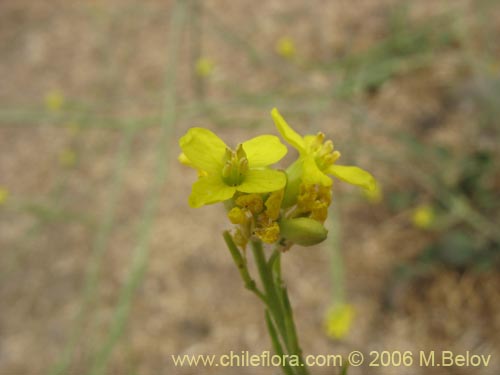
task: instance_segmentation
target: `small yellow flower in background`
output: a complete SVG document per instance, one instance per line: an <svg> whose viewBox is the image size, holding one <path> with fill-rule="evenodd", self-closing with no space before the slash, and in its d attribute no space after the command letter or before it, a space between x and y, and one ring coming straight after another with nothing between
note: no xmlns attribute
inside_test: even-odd
<svg viewBox="0 0 500 375"><path fill-rule="evenodd" d="M342 304L337 306L332 307L327 313L325 320L325 329L326 333L330 338L334 339L339 340L345 337L349 333L355 313L353 306L346 304Z"/></svg>
<svg viewBox="0 0 500 375"><path fill-rule="evenodd" d="M276 53L282 57L286 59L292 59L296 54L296 49L295 44L292 38L288 37L281 37L277 42L275 48Z"/></svg>
<svg viewBox="0 0 500 375"><path fill-rule="evenodd" d="M61 152L58 156L59 163L61 166L69 168L74 166L76 164L77 156L75 151L70 149L66 149Z"/></svg>
<svg viewBox="0 0 500 375"><path fill-rule="evenodd" d="M4 204L6 200L7 200L9 195L9 191L5 188L0 186L0 205Z"/></svg>
<svg viewBox="0 0 500 375"><path fill-rule="evenodd" d="M64 97L60 91L58 90L50 90L45 96L45 105L47 109L51 112L59 112L62 108L64 104Z"/></svg>
<svg viewBox="0 0 500 375"><path fill-rule="evenodd" d="M193 185L189 201L190 207L200 207L204 205L225 201L231 199L237 191L244 193L266 193L283 189L286 183L286 175L282 172L269 169L268 166L277 162L283 158L287 152L286 146L281 143L278 137L270 135L262 135L251 139L238 145L235 151L231 149L216 135L207 129L201 128L192 128L178 141L183 153L179 158L184 164L188 164L199 171L199 178Z"/></svg>
<svg viewBox="0 0 500 375"><path fill-rule="evenodd" d="M200 57L196 62L195 67L195 71L198 76L202 77L206 77L211 76L213 72L215 67L214 61L210 59L205 57Z"/></svg>
<svg viewBox="0 0 500 375"><path fill-rule="evenodd" d="M365 189L362 190L363 197L369 202L373 204L377 204L381 202L383 199L383 192L378 183L375 183L375 188L371 190Z"/></svg>
<svg viewBox="0 0 500 375"><path fill-rule="evenodd" d="M367 190L374 190L376 187L376 181L371 174L356 166L347 166L334 164L341 156L339 152L335 150L331 140L324 142L324 133L319 133L316 135L307 135L303 137L294 131L287 123L275 107L271 113L276 126L284 139L300 153L299 159L293 165L289 167L290 174L297 174L301 176L302 182L308 185L312 185L317 184L328 187L332 185L332 180L327 174L332 175L339 179Z"/></svg>
<svg viewBox="0 0 500 375"><path fill-rule="evenodd" d="M415 227L423 229L427 229L431 227L434 222L435 218L435 212L432 206L424 204L419 206L413 211L412 218L412 222Z"/></svg>

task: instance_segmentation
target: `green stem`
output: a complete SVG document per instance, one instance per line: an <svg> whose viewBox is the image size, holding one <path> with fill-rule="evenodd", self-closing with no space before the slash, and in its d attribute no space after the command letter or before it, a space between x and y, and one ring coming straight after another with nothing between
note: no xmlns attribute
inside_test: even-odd
<svg viewBox="0 0 500 375"><path fill-rule="evenodd" d="M284 318L284 312L280 303L279 297L276 291L272 276L267 264L263 250L261 240L251 240L252 249L258 270L266 295L270 312L271 313L280 332L288 351L291 352L285 327Z"/></svg>
<svg viewBox="0 0 500 375"><path fill-rule="evenodd" d="M231 235L228 231L224 231L223 236L227 246L232 256L234 262L237 267L246 288L254 293L268 306L268 302L265 296L257 287L255 281L251 277L248 271L247 264L246 260L244 259L233 240Z"/></svg>
<svg viewBox="0 0 500 375"><path fill-rule="evenodd" d="M275 328L268 310L266 310L265 313L266 322L267 326L271 339L275 353L283 359L284 355L283 349L279 340L279 338ZM294 375L293 371L289 364L285 362L282 366L284 371L287 375Z"/></svg>
<svg viewBox="0 0 500 375"><path fill-rule="evenodd" d="M288 354L298 356L300 365L295 368L296 373L304 375L308 374L307 368L304 365L302 358L301 350L298 341L293 316L286 289L282 286L281 275L281 254L277 248L267 263L262 246L262 241L251 241L253 252L268 302L269 313L274 319L277 328L286 347ZM273 332L269 331L272 341L277 338L276 331Z"/></svg>
<svg viewBox="0 0 500 375"><path fill-rule="evenodd" d="M280 305L283 310L286 336L288 339L288 345L291 349L290 354L295 354L299 357L300 365L297 369L297 372L304 375L308 373L307 368L303 365L302 352L299 345L293 316L293 312L290 304L286 288L284 287L281 276L281 249L278 245L274 250L267 263L268 264L268 268L271 273L275 290L279 300Z"/></svg>
<svg viewBox="0 0 500 375"><path fill-rule="evenodd" d="M291 353L297 355L299 359L300 364L298 368L299 373L306 375L308 372L303 360L302 355L302 351L299 345L293 316L293 312L289 300L287 290L285 287L280 287L281 291L283 304L285 314L285 326L289 340L290 345L292 349Z"/></svg>
<svg viewBox="0 0 500 375"><path fill-rule="evenodd" d="M279 249L275 249L269 259L267 263L269 269L273 269L274 267L274 263L278 261L281 253L280 253Z"/></svg>

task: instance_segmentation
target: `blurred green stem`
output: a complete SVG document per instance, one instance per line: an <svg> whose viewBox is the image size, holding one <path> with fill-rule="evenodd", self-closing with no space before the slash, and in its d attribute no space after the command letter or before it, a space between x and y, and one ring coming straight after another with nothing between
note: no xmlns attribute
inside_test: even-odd
<svg viewBox="0 0 500 375"><path fill-rule="evenodd" d="M93 375L102 375L106 373L108 362L115 347L124 332L130 311L133 299L145 273L149 254L149 248L152 228L168 169L168 145L171 138L172 128L175 122L177 113L177 97L176 93L178 70L178 58L182 41L182 32L187 15L185 1L176 1L173 5L173 10L170 22L168 55L170 60L165 75L165 96L161 126L161 131L155 155L156 159L156 165L154 177L147 199L144 205L138 230L138 239L132 253L131 269L120 292L118 303L114 312L112 323L107 336L94 354L89 373Z"/></svg>
<svg viewBox="0 0 500 375"><path fill-rule="evenodd" d="M197 99L201 102L203 102L205 98L205 80L197 74L195 66L202 55L202 31L201 18L203 9L203 5L200 0L191 0L190 5L191 10L190 25L191 56L191 64L190 69L192 77L194 91Z"/></svg>
<svg viewBox="0 0 500 375"><path fill-rule="evenodd" d="M341 224L339 218L340 216L333 212L329 216L329 240L331 244L331 257L330 264L332 288L332 297L333 305L336 306L345 302L344 281L343 259L342 258L340 240L341 230L340 228ZM340 204L337 201L337 206Z"/></svg>
<svg viewBox="0 0 500 375"><path fill-rule="evenodd" d="M98 285L102 259L105 254L110 234L112 230L119 201L122 195L123 185L123 175L128 164L132 144L136 133L134 128L130 127L127 131L119 150L117 157L115 171L109 200L102 223L99 227L94 241L88 270L86 276L83 294L83 298L75 322L75 326L70 335L69 341L59 361L50 372L50 374L57 375L65 373L73 358L75 350L83 334L85 326L85 318L92 302Z"/></svg>

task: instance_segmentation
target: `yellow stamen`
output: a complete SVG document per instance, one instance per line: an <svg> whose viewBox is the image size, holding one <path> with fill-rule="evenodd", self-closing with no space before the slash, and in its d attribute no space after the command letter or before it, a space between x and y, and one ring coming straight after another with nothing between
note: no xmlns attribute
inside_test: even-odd
<svg viewBox="0 0 500 375"><path fill-rule="evenodd" d="M233 236L233 239L236 245L243 249L245 249L248 242L248 240L247 236L244 235L240 229L241 228L237 228Z"/></svg>
<svg viewBox="0 0 500 375"><path fill-rule="evenodd" d="M248 209L251 213L255 215L263 211L263 201L261 196L257 194L246 194L238 197L235 202L237 206Z"/></svg>
<svg viewBox="0 0 500 375"><path fill-rule="evenodd" d="M266 215L272 220L276 220L279 218L280 214L281 204L283 199L284 193L284 189L271 193L265 203L266 209Z"/></svg>
<svg viewBox="0 0 500 375"><path fill-rule="evenodd" d="M257 229L255 235L260 238L263 242L268 243L273 243L279 240L280 236L280 228L277 222L272 222L270 225L260 228Z"/></svg>
<svg viewBox="0 0 500 375"><path fill-rule="evenodd" d="M233 207L228 213L227 215L232 224L243 224L247 222L248 218L245 211L237 207Z"/></svg>
<svg viewBox="0 0 500 375"><path fill-rule="evenodd" d="M245 179L245 175L249 168L248 164L248 160L245 152L241 144L238 146L236 151L230 150L228 147L226 150L225 157L225 161L222 172L222 178L225 183L230 186L237 186L241 184Z"/></svg>

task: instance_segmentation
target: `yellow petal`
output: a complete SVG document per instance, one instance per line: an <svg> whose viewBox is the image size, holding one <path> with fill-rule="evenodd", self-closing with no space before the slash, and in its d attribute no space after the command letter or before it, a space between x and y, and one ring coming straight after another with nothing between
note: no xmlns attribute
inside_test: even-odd
<svg viewBox="0 0 500 375"><path fill-rule="evenodd" d="M180 153L178 156L178 161L182 164L186 166L193 167L192 163L191 162L184 153Z"/></svg>
<svg viewBox="0 0 500 375"><path fill-rule="evenodd" d="M250 168L264 167L275 163L282 159L287 154L287 147L281 143L278 137L271 135L262 135L243 142L242 146L247 156Z"/></svg>
<svg viewBox="0 0 500 375"><path fill-rule="evenodd" d="M319 169L313 157L311 156L307 156L303 158L303 170L302 181L306 184L310 185L317 184L328 187L332 185L332 181L330 177L329 177Z"/></svg>
<svg viewBox="0 0 500 375"><path fill-rule="evenodd" d="M183 152L194 168L207 172L210 174L218 174L222 169L222 165L225 152L227 146L220 138L208 129L200 128L192 128L179 140L179 144Z"/></svg>
<svg viewBox="0 0 500 375"><path fill-rule="evenodd" d="M366 199L371 203L376 204L380 203L383 199L383 191L377 181L376 180L375 186L373 190L365 189L362 190L362 196Z"/></svg>
<svg viewBox="0 0 500 375"><path fill-rule="evenodd" d="M264 193L276 191L283 188L286 183L286 177L284 173L279 171L268 169L251 169L246 173L244 182L235 188L239 191L246 193Z"/></svg>
<svg viewBox="0 0 500 375"><path fill-rule="evenodd" d="M189 167L196 169L196 168L192 163L187 157L184 153L180 153L178 157L178 161L182 164ZM207 172L199 169L197 169L198 173L198 176L207 176L208 174Z"/></svg>
<svg viewBox="0 0 500 375"><path fill-rule="evenodd" d="M284 139L291 145L299 151L299 153L304 153L306 148L303 138L289 126L285 120L275 107L271 112L272 117L278 130Z"/></svg>
<svg viewBox="0 0 500 375"><path fill-rule="evenodd" d="M196 208L205 205L223 201L230 199L234 194L237 188L225 185L219 176L205 176L198 178L200 179L193 184L191 194L189 198L189 203L191 207Z"/></svg>
<svg viewBox="0 0 500 375"><path fill-rule="evenodd" d="M353 166L349 166L337 165L334 164L328 168L327 173L331 174L337 178L344 181L357 186L371 191L376 189L376 180L371 174L364 170L358 167Z"/></svg>

